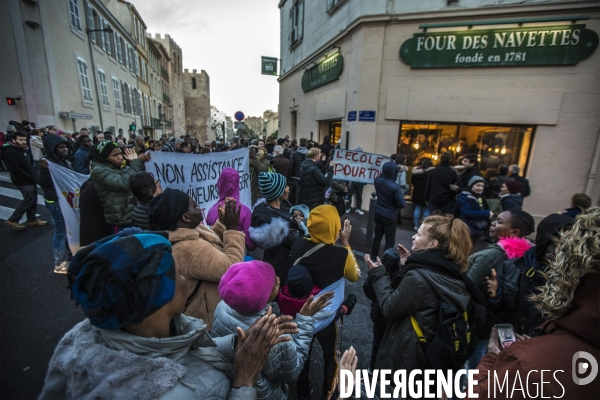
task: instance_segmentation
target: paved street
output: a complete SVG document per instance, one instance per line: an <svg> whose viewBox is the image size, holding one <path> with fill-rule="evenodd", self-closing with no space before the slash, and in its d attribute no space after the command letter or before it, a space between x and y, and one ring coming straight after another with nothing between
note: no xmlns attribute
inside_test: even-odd
<svg viewBox="0 0 600 400"><path fill-rule="evenodd" d="M66 276L53 274L52 226L30 228L22 232L15 231L2 223L0 227L0 307L2 322L0 329L0 399L36 399L40 392L49 360L56 344L69 329L83 318L83 313L70 299ZM360 368L367 368L372 338L369 314L369 303L362 291L362 285L367 274L362 257L357 257L363 271L361 281L347 284L347 293L353 293L359 298L354 313L344 320L343 349L353 345L357 350ZM10 182L7 173L0 173L0 217L7 218L20 201L21 195ZM348 217L354 226L350 244L359 256L365 251L364 243L367 215L361 216L352 212ZM313 399L319 399L322 379L322 366L319 347L317 343L311 362L311 380L314 388ZM406 230L411 224L407 222L397 232L397 239L408 245L413 232ZM44 205L38 205L38 213L41 219L50 221L49 214ZM292 387L291 399L296 398Z"/></svg>

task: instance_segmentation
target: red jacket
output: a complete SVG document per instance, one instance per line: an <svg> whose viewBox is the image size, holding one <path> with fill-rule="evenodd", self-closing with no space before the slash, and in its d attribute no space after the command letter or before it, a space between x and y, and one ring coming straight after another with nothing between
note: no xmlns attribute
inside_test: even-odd
<svg viewBox="0 0 600 400"><path fill-rule="evenodd" d="M541 388L543 379L543 396L551 398L576 399L600 399L600 371L592 382L586 385L575 385L572 372L581 362L573 365L572 361L575 353L582 351L589 353L596 359L596 367L600 361L600 289L600 274L596 271L585 276L575 292L573 306L566 315L556 320L546 330L548 334L517 342L497 355L491 354L485 355L478 367L479 374L474 376L478 383L473 392L480 394L478 399L509 398L517 399L528 398L542 398ZM501 385L506 372L508 372L508 394L505 388L501 395L498 385L494 396L494 370ZM520 387L517 371L521 380L524 393L518 390L511 391ZM588 367L588 373L576 376L584 378L590 375ZM488 393L488 372L490 377Z"/></svg>

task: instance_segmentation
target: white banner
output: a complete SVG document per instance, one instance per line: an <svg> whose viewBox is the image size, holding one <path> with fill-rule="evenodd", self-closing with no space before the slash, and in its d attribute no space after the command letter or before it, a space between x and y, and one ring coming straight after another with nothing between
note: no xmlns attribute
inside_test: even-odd
<svg viewBox="0 0 600 400"><path fill-rule="evenodd" d="M205 218L208 211L220 198L216 188L217 181L223 169L229 167L235 169L240 174L240 202L251 208L251 195L249 165L249 152L247 148L237 150L226 152L215 152L204 154L159 152L151 152L151 159L146 165L146 170L154 175L156 179L160 180L163 189L167 188L178 189L189 194L200 207Z"/></svg>
<svg viewBox="0 0 600 400"><path fill-rule="evenodd" d="M391 160L390 158L380 155L351 150L347 150L337 149L333 159L335 163L334 168L334 175L333 179L350 181L369 184L373 184L375 179L381 174L383 164Z"/></svg>
<svg viewBox="0 0 600 400"><path fill-rule="evenodd" d="M58 198L60 208L65 222L67 234L67 240L72 254L74 254L81 248L80 243L80 210L79 206L80 194L80 188L85 181L89 178L89 175L80 174L74 171L50 162L48 162L51 175Z"/></svg>

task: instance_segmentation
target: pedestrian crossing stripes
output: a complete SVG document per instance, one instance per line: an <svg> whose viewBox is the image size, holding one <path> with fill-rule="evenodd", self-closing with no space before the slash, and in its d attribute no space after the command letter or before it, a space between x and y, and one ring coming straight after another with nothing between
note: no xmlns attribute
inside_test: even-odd
<svg viewBox="0 0 600 400"><path fill-rule="evenodd" d="M0 187L0 196L4 196L14 198L20 200L24 199L19 190L2 187ZM42 195L37 195L38 199L37 204L40 205L45 205L44 199ZM39 192L39 187L38 190Z"/></svg>
<svg viewBox="0 0 600 400"><path fill-rule="evenodd" d="M24 199L19 190L4 187L0 187L0 196L10 197L19 200ZM15 209L1 205L0 206L0 220L8 220L13 213ZM0 173L0 182L6 182L11 183L10 177L8 173ZM44 199L42 195L38 195L38 199L37 204L44 206L45 204ZM26 222L26 216L23 216L20 222L22 223ZM39 213L35 215L39 218ZM38 186L38 191L41 190Z"/></svg>

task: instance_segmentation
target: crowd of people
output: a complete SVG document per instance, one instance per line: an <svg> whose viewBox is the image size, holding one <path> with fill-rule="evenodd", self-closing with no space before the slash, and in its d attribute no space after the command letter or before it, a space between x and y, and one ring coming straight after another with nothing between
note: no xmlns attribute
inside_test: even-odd
<svg viewBox="0 0 600 400"><path fill-rule="evenodd" d="M323 366L322 399L339 398L340 369L357 369L354 349L342 354L343 319L352 313L358 297L346 293L346 282L358 282L362 272L349 241L354 227L343 215L352 211L362 215L362 184L333 179L335 145L287 138L261 140L233 139L229 144L208 142L202 147L191 137L150 141L139 135L126 144L109 132L71 134L52 127L42 131L26 121L12 122L2 152L13 181L25 198L6 224L17 230L48 224L36 217L37 187L41 186L54 228L54 272L67 275L71 295L87 317L61 339L51 360L41 398L189 398L286 399L293 384L298 399L309 399L316 386L309 378L310 359L315 338L322 348ZM526 385L545 385L542 370L567 368L575 351L585 351L600 359L599 336L600 208L592 208L588 195L576 194L566 213L549 215L539 222L521 208L530 188L516 166L505 166L481 176L475 156L465 155L454 169L452 154L442 154L438 165L425 158L415 167L405 154L393 155L374 183L377 199L373 213L375 224L373 247L363 258L369 274L362 287L370 304L374 332L368 370L448 370L479 369L477 391L479 398L490 398L487 371L507 371L512 374L536 370ZM233 168L223 168L216 185L220 200L204 214L194 198L179 190L166 187L144 168L155 151L202 153L244 149L249 150L252 204L240 203L240 174ZM90 176L80 189L80 243L84 248L71 255L49 162ZM594 398L600 391L598 380L587 386L575 385L568 374L560 383L547 385L543 393L560 397L562 387L570 398ZM408 198L415 204L413 240L411 250L395 241L396 227ZM508 348L498 343L497 324L511 324L518 340ZM385 235L384 252L380 253L380 243ZM27 213L26 226L18 222Z"/></svg>

